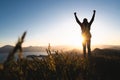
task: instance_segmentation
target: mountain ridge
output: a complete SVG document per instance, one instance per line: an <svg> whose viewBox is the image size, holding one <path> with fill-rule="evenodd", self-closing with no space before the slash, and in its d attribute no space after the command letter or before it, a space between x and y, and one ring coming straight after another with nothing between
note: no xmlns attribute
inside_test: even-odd
<svg viewBox="0 0 120 80"><path fill-rule="evenodd" d="M27 47L23 47L23 52L42 52L46 51L47 46L29 46ZM117 45L103 45L99 46L101 45L97 46L97 48L96 47L92 50L95 51L96 49L109 49L120 50L120 45L115 46ZM0 53L7 53L11 51L11 50L15 47L10 45L7 45L0 47ZM70 46L51 46L51 47L53 51L56 50L60 50L65 51L70 50L75 48L70 48Z"/></svg>
<svg viewBox="0 0 120 80"><path fill-rule="evenodd" d="M23 47L23 52L34 52L45 51L46 47L36 46L29 46L27 47ZM15 47L10 45L6 45L2 47L0 47L0 53L7 53L11 51L13 51L11 50Z"/></svg>

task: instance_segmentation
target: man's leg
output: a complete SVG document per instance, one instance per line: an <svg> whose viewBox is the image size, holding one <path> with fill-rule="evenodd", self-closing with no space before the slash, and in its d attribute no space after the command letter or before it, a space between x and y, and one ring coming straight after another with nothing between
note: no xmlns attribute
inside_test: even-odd
<svg viewBox="0 0 120 80"><path fill-rule="evenodd" d="M91 39L87 40L87 44L88 54L89 57L91 54L91 40L89 40Z"/></svg>
<svg viewBox="0 0 120 80"><path fill-rule="evenodd" d="M85 58L86 56L86 42L85 40L82 44L83 46L83 52Z"/></svg>

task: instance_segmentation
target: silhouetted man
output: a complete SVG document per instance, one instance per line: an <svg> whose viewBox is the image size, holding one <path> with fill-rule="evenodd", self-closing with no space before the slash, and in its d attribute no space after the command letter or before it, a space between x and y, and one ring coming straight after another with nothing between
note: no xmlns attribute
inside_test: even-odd
<svg viewBox="0 0 120 80"><path fill-rule="evenodd" d="M84 58L85 56L86 58L86 46L88 50L88 54L90 57L91 51L91 46L90 48L91 40L91 35L90 30L92 22L93 23L96 11L94 10L93 9L93 14L92 18L90 22L88 22L86 18L84 18L82 24L80 21L77 17L76 12L74 13L76 21L80 26L82 31L82 37L84 38L82 43L83 47Z"/></svg>

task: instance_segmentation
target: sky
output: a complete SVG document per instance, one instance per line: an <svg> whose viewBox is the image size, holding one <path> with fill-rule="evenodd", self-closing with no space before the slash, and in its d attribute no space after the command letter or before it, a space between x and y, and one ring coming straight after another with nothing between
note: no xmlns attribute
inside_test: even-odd
<svg viewBox="0 0 120 80"><path fill-rule="evenodd" d="M77 46L81 46L81 40L82 42L81 35L81 31L80 27L76 22L74 16L74 12L77 12L78 19L82 22L83 18L87 18L89 22L92 17L93 13L93 10L96 10L96 14L95 19L92 25L91 26L91 31L92 37L91 42L92 40L92 45L120 45L120 21L120 15L119 17L120 11L120 0L0 0L0 46L9 45L14 45L17 41L18 37L20 37L24 31L27 31L27 34L23 46L45 46L49 44L47 43L51 43L51 45L66 45Z"/></svg>

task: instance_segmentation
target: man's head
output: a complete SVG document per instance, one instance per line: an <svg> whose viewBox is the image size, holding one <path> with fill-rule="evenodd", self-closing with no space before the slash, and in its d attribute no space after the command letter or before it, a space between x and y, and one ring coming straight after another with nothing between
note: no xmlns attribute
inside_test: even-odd
<svg viewBox="0 0 120 80"><path fill-rule="evenodd" d="M84 23L88 23L87 18L84 18L83 21Z"/></svg>

